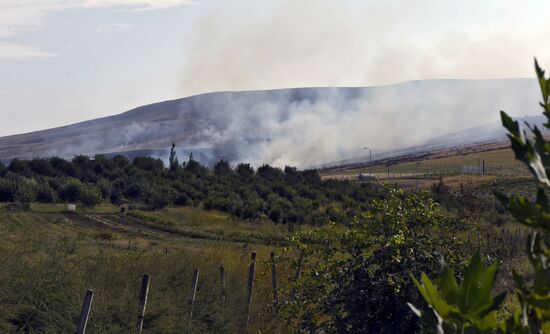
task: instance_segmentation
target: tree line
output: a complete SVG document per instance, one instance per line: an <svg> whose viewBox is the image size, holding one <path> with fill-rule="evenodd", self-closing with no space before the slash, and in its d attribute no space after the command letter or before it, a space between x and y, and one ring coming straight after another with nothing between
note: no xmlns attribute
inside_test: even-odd
<svg viewBox="0 0 550 334"><path fill-rule="evenodd" d="M13 159L7 166L0 163L0 202L18 202L28 209L31 202L54 203L78 203L92 207L106 200L115 205L129 205L141 209L155 210L172 205L201 207L208 210L217 209L242 219L268 219L276 223L288 224L290 229L296 224L321 225L328 221L345 222L368 208L372 200L383 197L386 191L383 187L373 184L358 184L345 180L322 180L317 170L301 170L288 166L282 169L265 164L255 169L250 164L242 163L232 166L223 159L210 169L191 157L180 165L173 144L168 166L160 159L152 157L137 157L131 161L120 155L109 158L103 155L88 156L80 155L68 160L59 157L37 158L30 160Z"/></svg>

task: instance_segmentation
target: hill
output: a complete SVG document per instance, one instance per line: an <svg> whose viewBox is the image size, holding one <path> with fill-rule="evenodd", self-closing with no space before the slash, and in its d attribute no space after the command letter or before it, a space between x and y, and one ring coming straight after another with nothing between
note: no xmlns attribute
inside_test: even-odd
<svg viewBox="0 0 550 334"><path fill-rule="evenodd" d="M50 156L72 157L77 154L121 154L131 157L144 154L165 157L172 141L178 145L180 158L193 152L196 159L209 165L221 158L231 161L247 161L257 165L266 162L277 166L292 165L303 167L348 159L362 155L360 148L368 146L382 152L388 149L404 149L423 143L432 143L431 138L495 121L500 109L524 113L538 110L535 103L537 94L536 83L533 79L504 79L500 80L431 80L407 82L388 86L357 88L303 88L257 91L210 93L142 106L121 114L51 129L0 138L0 160L7 161L16 157L27 158ZM477 134L467 133L467 137L484 136L485 127L470 129ZM449 145L455 144L454 139L445 136Z"/></svg>

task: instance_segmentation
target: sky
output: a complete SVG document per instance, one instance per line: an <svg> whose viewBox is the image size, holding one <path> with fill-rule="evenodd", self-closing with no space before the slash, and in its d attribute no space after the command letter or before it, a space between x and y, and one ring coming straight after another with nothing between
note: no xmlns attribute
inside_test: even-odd
<svg viewBox="0 0 550 334"><path fill-rule="evenodd" d="M120 113L141 105L213 91L266 89L296 87L367 86L384 85L413 80L459 78L520 78L533 76L533 57L537 57L542 65L550 69L550 19L550 1L541 0L517 1L506 0L462 1L426 0L422 1L388 0L372 1L272 0L0 0L0 136L38 130Z"/></svg>

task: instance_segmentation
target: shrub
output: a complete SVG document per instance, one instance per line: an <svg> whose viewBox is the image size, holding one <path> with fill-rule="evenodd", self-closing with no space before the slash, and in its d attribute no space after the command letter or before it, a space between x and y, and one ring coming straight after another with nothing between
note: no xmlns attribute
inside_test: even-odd
<svg viewBox="0 0 550 334"><path fill-rule="evenodd" d="M117 155L112 158L112 160L113 164L117 167L121 169L122 169L129 165L129 162L127 158L121 155Z"/></svg>
<svg viewBox="0 0 550 334"><path fill-rule="evenodd" d="M117 205L117 206L122 204L122 191L118 188L113 188L109 197L110 203L114 204L112 205Z"/></svg>
<svg viewBox="0 0 550 334"><path fill-rule="evenodd" d="M257 175L264 179L269 181L273 181L279 179L284 175L282 171L280 169L272 167L267 164L265 164L260 167L259 167L257 171Z"/></svg>
<svg viewBox="0 0 550 334"><path fill-rule="evenodd" d="M82 183L77 179L69 179L65 185L63 185L59 194L61 199L67 202L70 202L75 203L79 200L81 192L82 192Z"/></svg>
<svg viewBox="0 0 550 334"><path fill-rule="evenodd" d="M155 210L160 209L172 204L173 200L173 192L171 189L154 187L147 190L144 196L144 201L147 206L147 208L151 210Z"/></svg>
<svg viewBox="0 0 550 334"><path fill-rule="evenodd" d="M42 182L38 183L37 189L36 192L36 199L38 202L47 203L53 203L57 201L58 197L56 191L52 188L48 182Z"/></svg>
<svg viewBox="0 0 550 334"><path fill-rule="evenodd" d="M150 157L136 157L133 161L133 165L140 169L148 171L156 172L160 172L164 169L164 165L163 160Z"/></svg>
<svg viewBox="0 0 550 334"><path fill-rule="evenodd" d="M35 174L46 176L50 176L54 174L54 171L48 159L40 158L31 159L28 163L30 170Z"/></svg>
<svg viewBox="0 0 550 334"><path fill-rule="evenodd" d="M92 185L83 185L80 190L79 197L78 196L79 202L81 202L84 206L89 207L93 207L101 203L103 198L102 199L102 194L100 189Z"/></svg>
<svg viewBox="0 0 550 334"><path fill-rule="evenodd" d="M510 198L500 193L494 193L517 220L531 230L525 247L528 259L533 269L533 280L527 280L517 273L513 272L517 307L503 323L497 323L496 311L500 308L504 294L492 299L491 294L494 287L497 264L484 268L481 263L479 255L475 255L466 269L463 280L459 284L452 270L445 268L442 275L436 281L431 281L426 274L422 272L421 283L415 280L418 289L431 309L422 312L420 307L411 306L420 319L422 319L428 331L440 333L546 333L550 332L550 267L548 261L550 250L550 207L546 193L550 187L547 172L550 168L550 142L546 141L540 130L535 126L528 126L533 136L528 136L517 121L513 121L506 113L501 112L502 123L507 130L516 158L526 164L537 180L537 197L533 202L520 195L514 195ZM543 125L550 129L550 81L535 61L536 72L543 99L541 105L548 122Z"/></svg>
<svg viewBox="0 0 550 334"><path fill-rule="evenodd" d="M250 164L241 163L237 165L236 170L237 174L241 177L246 179L251 178L254 174L254 170Z"/></svg>
<svg viewBox="0 0 550 334"><path fill-rule="evenodd" d="M232 172L231 168L228 162L222 159L214 166L214 171L216 175L221 176L229 174Z"/></svg>
<svg viewBox="0 0 550 334"><path fill-rule="evenodd" d="M0 177L5 177L5 176L7 173L7 169L4 164L0 161Z"/></svg>
<svg viewBox="0 0 550 334"><path fill-rule="evenodd" d="M11 178L7 179L0 179L0 202L14 202L15 200L16 193L17 189L17 181Z"/></svg>
<svg viewBox="0 0 550 334"><path fill-rule="evenodd" d="M8 169L13 173L15 173L26 177L30 177L32 173L27 162L19 159L13 159L10 163Z"/></svg>
<svg viewBox="0 0 550 334"><path fill-rule="evenodd" d="M408 273L434 272L439 269L440 254L452 254L451 263L460 262L462 252L458 244L434 238L434 234L443 233L451 226L446 219L438 210L437 205L424 193L407 193L401 190L391 189L388 199L375 201L371 211L349 222L347 226L330 224L328 229L300 233L298 239L312 241L322 246L308 248L307 244L298 244L299 248L311 250L313 260L304 267L303 278L298 282L296 299L291 301L287 310L290 320L298 314L300 319L298 326L301 331L308 332L322 331L328 333L408 333L420 330L419 322L412 311L408 308L407 301L421 301L420 296Z"/></svg>
<svg viewBox="0 0 550 334"><path fill-rule="evenodd" d="M59 157L53 157L49 159L52 167L56 172L57 175L61 176L65 176L76 177L78 172L77 171L76 165Z"/></svg>
<svg viewBox="0 0 550 334"><path fill-rule="evenodd" d="M29 180L25 179L17 183L17 189L15 195L15 200L21 204L22 208L26 209L30 209L30 204L35 200L36 196L36 184L34 180Z"/></svg>

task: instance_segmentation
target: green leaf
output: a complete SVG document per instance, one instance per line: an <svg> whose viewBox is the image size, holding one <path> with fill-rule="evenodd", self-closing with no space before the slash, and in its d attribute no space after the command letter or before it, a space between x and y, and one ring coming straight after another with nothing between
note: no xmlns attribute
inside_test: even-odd
<svg viewBox="0 0 550 334"><path fill-rule="evenodd" d="M543 99L543 103L548 103L549 91L550 87L547 80L545 78L545 71L540 67L536 58L535 59L535 68L537 77L539 84L539 85Z"/></svg>
<svg viewBox="0 0 550 334"><path fill-rule="evenodd" d="M547 310L550 310L550 296L542 296L535 294L530 298L528 299L528 303L536 307Z"/></svg>

